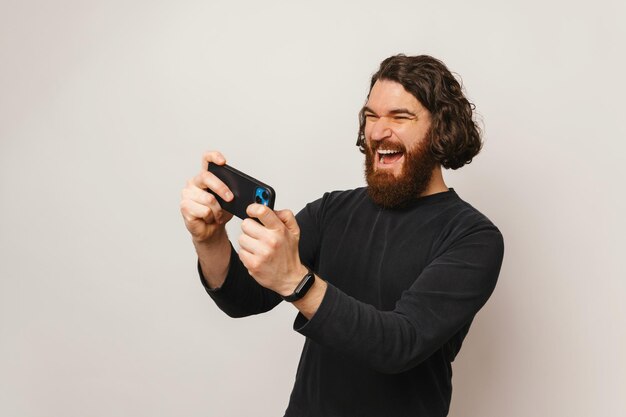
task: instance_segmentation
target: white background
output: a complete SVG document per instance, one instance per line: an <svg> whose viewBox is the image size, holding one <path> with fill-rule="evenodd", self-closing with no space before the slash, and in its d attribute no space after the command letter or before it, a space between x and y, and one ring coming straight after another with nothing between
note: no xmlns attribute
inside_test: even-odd
<svg viewBox="0 0 626 417"><path fill-rule="evenodd" d="M626 416L625 203L623 182L625 157L625 7L623 1L412 1L294 2L0 0L0 416L281 416L287 404L303 339L290 328L296 312L286 304L263 316L237 320L227 318L209 301L196 276L194 251L179 213L179 195L186 179L198 172L203 150L222 149L231 164L274 186L278 194L277 207L298 210L327 191L363 186L362 157L355 146L358 110L364 104L369 78L383 58L396 53L435 55L459 74L485 125L485 147L472 165L446 175L447 184L494 221L505 235L506 257L495 293L478 316L454 367L452 417Z"/></svg>

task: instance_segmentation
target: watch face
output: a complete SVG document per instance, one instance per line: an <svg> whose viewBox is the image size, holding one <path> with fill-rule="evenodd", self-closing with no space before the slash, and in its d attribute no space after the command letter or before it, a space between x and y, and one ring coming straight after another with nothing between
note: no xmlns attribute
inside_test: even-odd
<svg viewBox="0 0 626 417"><path fill-rule="evenodd" d="M312 286L315 280L315 276L313 272L310 272L305 275L292 294L282 298L285 300L290 302L298 300L305 296L308 291Z"/></svg>
<svg viewBox="0 0 626 417"><path fill-rule="evenodd" d="M303 290L303 289L307 287L307 285L311 280L313 276L313 274L309 272L302 280L296 288L294 292L297 294L300 294Z"/></svg>

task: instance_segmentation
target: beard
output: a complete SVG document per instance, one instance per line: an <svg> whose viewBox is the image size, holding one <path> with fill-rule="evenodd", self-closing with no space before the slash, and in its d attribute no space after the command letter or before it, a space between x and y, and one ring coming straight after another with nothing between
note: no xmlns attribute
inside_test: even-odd
<svg viewBox="0 0 626 417"><path fill-rule="evenodd" d="M420 197L428 186L437 163L429 149L430 135L427 135L424 139L417 143L415 147L408 151L400 145L396 144L390 145L384 141L366 145L365 175L368 186L367 191L369 196L376 204L386 208L403 208ZM389 172L374 171L374 160L379 157L375 150L381 147L390 148L394 149L403 150L404 158L402 170L398 177Z"/></svg>

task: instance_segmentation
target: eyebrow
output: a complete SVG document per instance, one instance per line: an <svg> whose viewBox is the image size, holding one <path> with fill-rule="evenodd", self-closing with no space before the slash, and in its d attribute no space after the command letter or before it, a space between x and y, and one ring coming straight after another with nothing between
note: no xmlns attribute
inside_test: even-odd
<svg viewBox="0 0 626 417"><path fill-rule="evenodd" d="M391 115L406 114L410 115L414 117L417 117L417 115L411 111L405 108L398 108L396 109L392 109L387 113ZM362 109L364 113L370 113L376 115L376 112L374 111L370 108L366 106Z"/></svg>

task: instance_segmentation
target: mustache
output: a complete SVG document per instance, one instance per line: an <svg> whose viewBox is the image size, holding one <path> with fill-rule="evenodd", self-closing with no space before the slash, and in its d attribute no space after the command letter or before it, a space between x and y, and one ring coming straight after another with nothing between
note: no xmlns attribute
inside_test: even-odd
<svg viewBox="0 0 626 417"><path fill-rule="evenodd" d="M394 150L392 151L406 152L406 147L401 143L391 141L387 140L382 140L384 141L369 142L368 147L372 152L376 152L379 149Z"/></svg>

